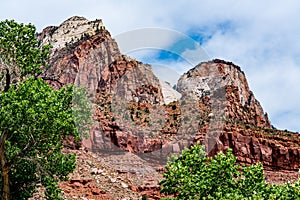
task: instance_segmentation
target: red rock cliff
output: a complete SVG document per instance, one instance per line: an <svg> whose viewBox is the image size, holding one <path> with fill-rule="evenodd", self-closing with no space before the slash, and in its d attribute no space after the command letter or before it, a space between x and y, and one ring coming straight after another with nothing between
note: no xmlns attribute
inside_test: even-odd
<svg viewBox="0 0 300 200"><path fill-rule="evenodd" d="M272 127L267 115L263 110L259 102L255 99L254 95L250 90L244 72L237 66L230 62L218 60L202 63L197 66L186 73L180 78L178 85L178 89L185 97L189 96L202 102L203 107L199 110L207 109L212 118L208 119L199 129L195 140L199 140L206 145L209 155L213 155L220 151L224 151L228 148L232 148L234 153L237 157L239 162L250 164L260 162L271 168L297 170L300 166L300 134L277 130Z"/></svg>
<svg viewBox="0 0 300 200"><path fill-rule="evenodd" d="M64 22L58 27L47 27L39 36L40 44L51 44L53 48L49 63L51 67L43 76L52 77L51 84L56 87L71 83L87 88L94 107L93 125L90 131L90 138L84 141L85 147L94 151L123 149L133 152L150 152L155 151L154 156L167 155L171 152L179 153L181 149L198 140L205 143L211 155L231 147L240 162L249 163L261 162L265 165L274 168L291 169L295 170L299 168L300 147L299 140L299 134L281 131L273 129L267 115L250 90L244 73L239 67L230 62L216 60L202 63L181 76L176 89L182 94L181 100L165 105L161 84L157 77L151 72L151 67L121 54L117 44L103 25L101 20L89 21L81 17L72 17Z"/></svg>

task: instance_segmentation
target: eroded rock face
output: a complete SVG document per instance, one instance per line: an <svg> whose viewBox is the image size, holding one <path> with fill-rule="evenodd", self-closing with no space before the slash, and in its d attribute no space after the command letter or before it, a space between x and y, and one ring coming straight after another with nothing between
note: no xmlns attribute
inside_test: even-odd
<svg viewBox="0 0 300 200"><path fill-rule="evenodd" d="M49 64L51 68L45 72L44 76L51 77L58 81L52 81L52 84L58 87L65 84L74 83L78 86L83 86L87 88L90 93L95 93L100 79L104 70L110 64L121 57L121 54L115 41L111 38L110 33L103 28L94 30L94 27L99 27L100 21L88 22L85 18L73 17L68 20L58 27L48 27L40 34L41 44L49 44L53 46L51 57ZM68 34L64 34L67 30ZM50 28L53 31L49 31ZM75 38L73 40L69 38Z"/></svg>
<svg viewBox="0 0 300 200"><path fill-rule="evenodd" d="M265 167L269 167L275 169L275 170L279 169L298 170L300 167L300 139L299 135L294 133L271 129L267 129L263 131L261 129L253 127L239 125L227 124L224 128L219 138L219 142L216 147L215 151L225 151L223 150L229 148L233 149L233 151L239 162L251 164L261 162Z"/></svg>
<svg viewBox="0 0 300 200"><path fill-rule="evenodd" d="M202 63L182 75L178 82L177 90L185 96L191 97L197 99L207 96L212 96L218 89L218 93L224 95L219 97L223 99L226 110L226 116L234 120L240 120L246 123L250 123L257 126L270 128L270 122L267 116L264 112L259 102L255 99L254 94L250 90L244 73L239 66L233 65L235 64L217 59L212 61ZM255 120L245 119L244 114L254 116ZM242 112L243 107L252 111L250 114L246 112ZM232 86L231 90L226 86ZM222 92L219 90L221 89L225 90Z"/></svg>
<svg viewBox="0 0 300 200"><path fill-rule="evenodd" d="M41 41L41 45L50 44L52 45L54 49L64 48L67 44L73 43L83 39L85 37L87 37L95 35L106 29L103 25L102 20L88 21L86 18L82 17L75 16L68 19L62 23L59 27L51 26L47 28L40 34L39 39Z"/></svg>
<svg viewBox="0 0 300 200"><path fill-rule="evenodd" d="M177 91L172 88L170 84L170 83L163 81L160 80L160 84L162 89L163 99L164 97L164 103L167 104L168 104L175 101L179 101L182 95Z"/></svg>
<svg viewBox="0 0 300 200"><path fill-rule="evenodd" d="M202 63L181 76L176 89L181 93L182 97L170 87L161 82L152 72L151 67L121 54L117 44L103 25L101 20L89 21L80 17L72 17L57 27L47 27L39 36L40 44L51 44L53 48L49 63L51 68L42 75L51 78L50 83L55 87L60 87L66 84L73 83L78 86L83 86L88 89L90 98L94 106L93 124L89 133L90 137L82 143L87 149L95 151L107 150L114 151L123 150L140 153L153 152L153 158L165 157L171 153L178 153L193 142L200 141L208 146L210 155L213 155L219 151L224 151L229 147L233 149L240 162L249 163L262 162L268 167L287 169L294 169L299 168L299 135L294 133L285 134L284 132L273 129L267 116L249 88L244 72L237 66L232 63L218 60Z"/></svg>
<svg viewBox="0 0 300 200"><path fill-rule="evenodd" d="M144 139L144 137L137 136L135 126L126 125L122 127L115 122L116 115L125 108L120 108L117 104L128 106L132 102L139 104L158 105L162 105L164 102L159 79L152 72L151 67L121 54L115 40L111 38L110 34L103 25L101 20L90 21L81 17L73 17L63 22L59 27L48 27L38 36L41 44L49 44L53 46L51 57L49 64L52 67L42 75L50 78L49 82L55 87L60 87L67 84L73 83L77 86L83 86L88 90L91 101L96 102L94 105L94 115L93 119L94 123L90 130L90 138L83 142L86 148L97 151L102 150L118 150L122 149L137 152L149 151L160 148L162 144L161 140Z"/></svg>
<svg viewBox="0 0 300 200"><path fill-rule="evenodd" d="M205 145L209 155L212 156L221 151L225 152L227 148L231 148L239 162L251 164L261 162L267 167L275 169L282 169L297 170L300 165L300 156L299 152L300 148L300 135L296 133L280 131L273 128L272 127L267 115L263 110L260 104L255 98L248 85L245 75L239 67L230 62L219 60L215 60L202 63L190 70L181 77L178 83L178 89L184 96L201 101L200 112L207 109L204 119L207 118L201 125L195 138L195 142L198 141Z"/></svg>
<svg viewBox="0 0 300 200"><path fill-rule="evenodd" d="M163 140L153 138L149 138L146 131L148 116L153 105L154 106L161 106L163 103L163 98L158 78L152 73L150 67L126 56L122 56L122 58L115 61L105 69L99 83L96 95L96 117L103 134L111 139L111 141L116 147L133 152L146 152L161 148ZM93 149L99 148L97 143L93 143Z"/></svg>

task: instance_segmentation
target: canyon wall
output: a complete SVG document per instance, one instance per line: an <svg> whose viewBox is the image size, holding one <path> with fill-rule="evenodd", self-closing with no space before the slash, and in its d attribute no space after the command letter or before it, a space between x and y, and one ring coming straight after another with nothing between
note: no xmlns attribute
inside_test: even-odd
<svg viewBox="0 0 300 200"><path fill-rule="evenodd" d="M55 87L60 87L67 84L73 83L77 86L84 86L88 91L88 96L94 108L93 113L93 124L89 132L89 138L82 141L85 148L92 151L127 151L147 154L150 158L165 157L171 153L179 153L184 148L198 141L206 145L209 155L232 148L239 161L248 164L260 162L271 168L295 170L299 168L300 146L299 134L274 129L259 102L249 88L245 74L240 67L232 63L217 59L201 63L182 75L178 82L176 91L169 87L154 75L150 65L144 64L121 53L116 42L105 28L101 20L90 21L81 17L72 17L57 27L53 26L45 28L38 36L41 45L48 44L53 46L49 63L50 69L44 72L42 76L49 77L48 82Z"/></svg>

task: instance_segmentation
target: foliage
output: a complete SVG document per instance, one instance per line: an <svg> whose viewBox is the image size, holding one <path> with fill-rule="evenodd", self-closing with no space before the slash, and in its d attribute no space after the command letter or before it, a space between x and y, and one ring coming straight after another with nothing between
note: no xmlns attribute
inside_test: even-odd
<svg viewBox="0 0 300 200"><path fill-rule="evenodd" d="M12 195L13 199L26 199L32 195L35 184L42 183L48 190L49 196L57 196L57 189L52 185L60 179L64 179L75 167L75 156L71 154L64 155L61 151L63 146L61 141L65 139L67 134L77 136L77 132L73 120L73 114L70 105L72 98L72 87L67 87L56 91L41 79L36 79L30 78L26 82L18 84L18 89L11 89L7 92L1 94L0 99L1 110L0 111L0 132L8 131L8 137L5 143L7 164L11 169L11 177Z"/></svg>
<svg viewBox="0 0 300 200"><path fill-rule="evenodd" d="M92 123L91 116L92 111L92 107L88 98L88 93L86 89L82 87L73 87L72 98L72 108L73 120L76 126L78 132L77 141L78 139L80 140L84 138L88 137L87 133L89 129L89 125Z"/></svg>
<svg viewBox="0 0 300 200"><path fill-rule="evenodd" d="M207 157L203 147L198 144L189 149L185 149L180 157L173 156L169 159L164 176L164 180L159 183L162 186L161 193L176 195L174 199L244 199L300 199L300 189L299 180L296 184L277 185L271 184L269 185L265 182L264 177L263 168L261 164L246 166L242 166L236 165L236 158L232 155L232 150L228 149L225 155L222 152L213 157Z"/></svg>
<svg viewBox="0 0 300 200"><path fill-rule="evenodd" d="M47 199L60 199L59 195L60 191L57 186L58 181L67 179L68 174L75 169L76 162L75 155L62 152L64 142L68 136L72 136L76 139L80 138L80 131L84 133L90 120L90 108L87 103L85 90L81 89L76 89L72 86L65 86L58 90L53 89L50 85L38 77L43 70L47 68L46 63L49 56L49 47L39 47L35 32L35 27L32 25L27 25L19 24L13 21L6 20L0 23L0 67L2 74L7 75L2 80L4 90L0 95L0 161L1 166L0 171L2 178L0 181L0 187L2 194L2 199L27 199L32 196L34 190L38 184L46 188L45 194ZM16 81L9 79L14 77Z"/></svg>
<svg viewBox="0 0 300 200"><path fill-rule="evenodd" d="M11 82L15 82L20 80L29 75L36 77L41 74L43 69L47 68L46 63L48 58L50 46L46 46L40 47L38 41L36 37L36 30L35 26L31 24L25 25L21 23L18 23L12 20L5 20L0 22L0 66L9 71ZM5 84L5 72L3 69L0 74L0 88L3 88Z"/></svg>

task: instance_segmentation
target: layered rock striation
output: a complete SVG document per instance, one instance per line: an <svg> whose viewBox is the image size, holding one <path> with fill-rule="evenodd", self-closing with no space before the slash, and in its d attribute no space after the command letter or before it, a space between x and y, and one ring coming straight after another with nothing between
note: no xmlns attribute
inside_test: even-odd
<svg viewBox="0 0 300 200"><path fill-rule="evenodd" d="M152 72L151 67L127 56L121 54L117 44L103 25L101 20L90 21L81 17L72 17L57 27L53 26L46 28L38 36L41 45L50 43L53 47L49 63L50 69L44 72L43 76L50 77L48 82L57 88L70 83L87 88L91 102L94 107L93 124L89 133L89 139L84 140L83 144L87 149L95 151L114 151L123 150L141 153L154 152L153 157L166 157L170 152L179 153L184 148L199 140L206 145L209 155L213 155L219 151L224 151L231 147L239 162L250 163L262 162L266 166L271 168L295 170L299 168L300 146L299 134L277 130L272 127L267 115L249 88L244 72L237 66L232 63L217 59L201 63L181 76L177 85L177 92L156 77Z"/></svg>
<svg viewBox="0 0 300 200"><path fill-rule="evenodd" d="M160 105L164 104L160 82L158 78L153 74L150 65L146 65L120 53L117 44L110 34L104 27L101 20L89 21L81 17L72 17L64 22L58 27L51 27L45 28L39 36L40 44L49 44L53 46L51 57L49 64L51 68L44 72L43 76L48 77L51 85L58 87L72 83L79 87L85 87L88 91L90 99L94 106L94 114L93 119L94 123L90 130L90 138L84 141L85 147L96 151L105 150L118 150L122 149L137 152L151 151L155 148L160 148L163 141L146 141L143 136L137 136L138 129L133 125L123 126L114 122L118 117L118 113L123 111L129 115L128 110L122 110L124 103L129 110L130 104L139 109L141 106ZM139 121L141 116L134 120Z"/></svg>
<svg viewBox="0 0 300 200"><path fill-rule="evenodd" d="M218 60L202 63L197 66L186 73L180 78L178 85L178 89L185 96L190 96L202 102L204 107L199 110L207 109L209 114L213 117L201 126L194 141L200 141L206 145L209 155L214 155L220 151L224 151L228 148L232 149L239 162L251 164L261 162L266 166L275 169L282 169L297 170L300 166L300 138L299 134L290 132L277 130L272 127L267 115L263 110L260 104L255 98L253 92L250 91L244 72L237 66L230 62Z"/></svg>

